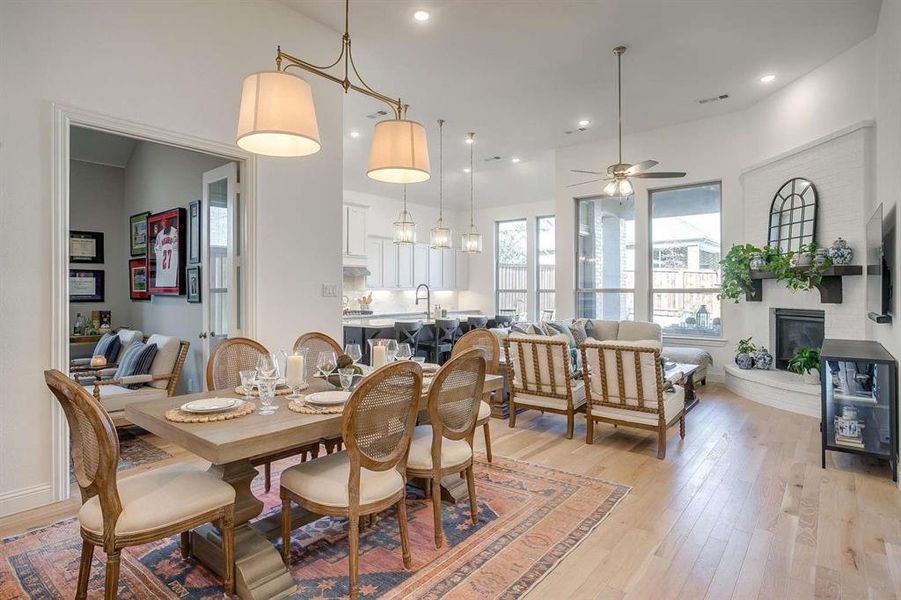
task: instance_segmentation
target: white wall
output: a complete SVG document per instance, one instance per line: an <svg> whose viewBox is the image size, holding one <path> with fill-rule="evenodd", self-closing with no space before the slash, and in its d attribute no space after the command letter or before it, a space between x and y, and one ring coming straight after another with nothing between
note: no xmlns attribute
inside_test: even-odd
<svg viewBox="0 0 901 600"><path fill-rule="evenodd" d="M675 180L635 180L637 223L647 223L648 189L716 180L722 181L723 248L725 252L735 243L759 241L766 222L745 222L744 197L739 176L744 169L855 124L875 117L875 94L873 76L876 46L871 37L744 111L626 136L623 145L624 158L631 163L653 157L661 163L658 169L687 171L687 178ZM557 149L556 169L557 247L567 249L574 248L575 206L574 198L600 195L603 186L595 183L571 189L565 186L585 179L570 173L570 169L593 169L616 162L616 139ZM731 359L734 340L754 333L745 319L744 305L723 303L723 345L709 348L715 357L714 370L720 373L724 364ZM559 316L568 317L574 313L574 258L557 260L557 308ZM647 289L648 263L645 256L636 255L636 282L640 289ZM645 294L636 295L636 315L647 315L649 302ZM647 227L636 227L636 243L639 250L648 246ZM820 239L820 243L831 243L831 239Z"/></svg>
<svg viewBox="0 0 901 600"><path fill-rule="evenodd" d="M78 264L71 267L104 271L104 303L69 303L69 325L71 329L78 314L89 318L93 310L110 310L113 328L129 324L129 304L127 264L128 256L128 237L127 218L123 216L124 172L123 168L71 160L70 165L70 230L102 232L104 236L104 264Z"/></svg>
<svg viewBox="0 0 901 600"><path fill-rule="evenodd" d="M230 145L234 140L241 81L250 72L272 69L276 46L320 62L338 50L339 35L276 2L33 2L12 0L0 3L0 79L5 83L0 123L0 172L4 173L0 204L0 322L5 323L0 345L0 380L5 381L0 411L0 515L50 502L51 399L41 373L50 364L51 264L51 103L56 102ZM341 282L340 244L342 157L342 88L322 79L311 77L323 147L318 154L302 159L260 159L257 163L257 338L270 347L290 347L298 333L315 328L340 335L340 298L321 298L320 284Z"/></svg>
<svg viewBox="0 0 901 600"><path fill-rule="evenodd" d="M155 213L179 207L187 209L189 202L203 198L203 173L227 163L227 159L150 142L142 141L137 143L125 170L125 193L122 222L127 223L128 216L147 211ZM205 374L202 347L198 335L202 331L204 303L187 303L186 296L166 296L152 295L150 300L130 302L128 323L148 335L155 333L174 336L191 343L177 393L184 393L202 391ZM120 253L128 255L128 238ZM183 267L188 257L183 257ZM205 303L209 299L201 297Z"/></svg>

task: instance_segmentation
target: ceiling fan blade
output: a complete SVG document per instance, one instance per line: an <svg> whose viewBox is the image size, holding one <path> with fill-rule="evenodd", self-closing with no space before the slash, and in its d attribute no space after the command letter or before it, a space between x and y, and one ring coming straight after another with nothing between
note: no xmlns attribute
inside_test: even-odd
<svg viewBox="0 0 901 600"><path fill-rule="evenodd" d="M571 169L571 172L577 173L592 174L599 175L603 175L606 173L602 172L598 172L594 171L584 170Z"/></svg>
<svg viewBox="0 0 901 600"><path fill-rule="evenodd" d="M649 172L647 173L642 173L631 175L631 177L640 178L680 178L685 176L687 174L684 172Z"/></svg>
<svg viewBox="0 0 901 600"><path fill-rule="evenodd" d="M659 163L654 160L647 160L640 163L633 165L625 171L627 176L632 176L655 166Z"/></svg>
<svg viewBox="0 0 901 600"><path fill-rule="evenodd" d="M608 178L598 178L600 179L596 179L577 183L568 185L565 187L574 187L605 180Z"/></svg>

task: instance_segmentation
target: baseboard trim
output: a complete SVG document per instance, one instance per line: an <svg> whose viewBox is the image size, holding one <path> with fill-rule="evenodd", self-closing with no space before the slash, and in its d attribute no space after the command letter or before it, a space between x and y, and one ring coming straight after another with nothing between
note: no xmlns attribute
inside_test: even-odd
<svg viewBox="0 0 901 600"><path fill-rule="evenodd" d="M46 483L7 492L0 494L0 517L9 515L31 509L46 505L52 502L52 491L49 483Z"/></svg>

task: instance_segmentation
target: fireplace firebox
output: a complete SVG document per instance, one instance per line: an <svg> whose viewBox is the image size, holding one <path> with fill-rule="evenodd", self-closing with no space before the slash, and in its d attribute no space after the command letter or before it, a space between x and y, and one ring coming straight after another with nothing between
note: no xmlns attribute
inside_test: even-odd
<svg viewBox="0 0 901 600"><path fill-rule="evenodd" d="M820 310L792 309L776 308L771 310L770 338L776 369L785 370L789 361L799 347L821 348L825 334L825 312Z"/></svg>

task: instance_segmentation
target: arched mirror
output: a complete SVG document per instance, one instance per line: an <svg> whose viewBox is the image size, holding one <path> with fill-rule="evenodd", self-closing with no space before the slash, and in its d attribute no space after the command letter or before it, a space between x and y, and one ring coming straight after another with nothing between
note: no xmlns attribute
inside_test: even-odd
<svg viewBox="0 0 901 600"><path fill-rule="evenodd" d="M815 240L816 225L817 193L813 183L803 178L793 178L783 184L772 200L769 219L768 246L778 248L783 254L789 251L798 252L801 246Z"/></svg>

